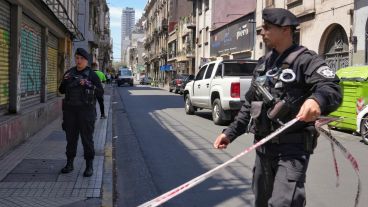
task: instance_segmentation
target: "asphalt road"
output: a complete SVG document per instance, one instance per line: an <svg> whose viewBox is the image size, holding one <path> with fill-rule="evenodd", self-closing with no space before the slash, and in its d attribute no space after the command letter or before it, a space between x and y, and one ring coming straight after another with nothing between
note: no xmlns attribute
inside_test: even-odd
<svg viewBox="0 0 368 207"><path fill-rule="evenodd" d="M116 187L115 206L136 206L172 189L223 163L239 153L252 144L252 135L242 135L225 150L217 150L212 147L213 140L221 132L224 127L213 125L209 111L200 111L191 116L185 114L183 97L161 89L141 86L116 88L113 100L113 122ZM254 197L251 189L254 152L243 156L240 160L221 170L209 179L167 202L164 206L206 207L217 206L229 206L233 207L248 206L253 206ZM340 186L336 188L336 179L330 143L325 137L320 137L318 146L311 159L308 171L306 187L307 199L307 206L314 207L346 207L353 206L357 185L357 178L351 166L336 148L336 154L340 175ZM360 206L365 206L368 201L367 191L368 185L368 168L366 160L368 153L368 146L360 142L359 137L346 133L333 131L333 135L355 156L359 164L362 183Z"/></svg>

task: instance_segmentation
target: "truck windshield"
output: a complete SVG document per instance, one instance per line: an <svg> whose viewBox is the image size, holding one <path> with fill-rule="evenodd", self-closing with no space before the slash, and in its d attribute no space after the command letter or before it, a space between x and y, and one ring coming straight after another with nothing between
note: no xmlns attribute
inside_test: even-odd
<svg viewBox="0 0 368 207"><path fill-rule="evenodd" d="M132 74L133 73L129 70L120 70L120 76L131 76Z"/></svg>
<svg viewBox="0 0 368 207"><path fill-rule="evenodd" d="M253 74L254 69L257 63L255 62L250 62L238 63L240 62L226 63L225 61L224 66L224 76L252 76Z"/></svg>

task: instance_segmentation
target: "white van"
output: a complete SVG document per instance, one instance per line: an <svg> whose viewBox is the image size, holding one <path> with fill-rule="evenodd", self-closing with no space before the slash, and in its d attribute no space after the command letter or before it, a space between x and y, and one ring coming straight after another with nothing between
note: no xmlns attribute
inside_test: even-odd
<svg viewBox="0 0 368 207"><path fill-rule="evenodd" d="M119 71L117 81L117 85L120 86L126 83L130 85L131 86L133 86L134 79L132 71L128 68L123 68L119 69Z"/></svg>

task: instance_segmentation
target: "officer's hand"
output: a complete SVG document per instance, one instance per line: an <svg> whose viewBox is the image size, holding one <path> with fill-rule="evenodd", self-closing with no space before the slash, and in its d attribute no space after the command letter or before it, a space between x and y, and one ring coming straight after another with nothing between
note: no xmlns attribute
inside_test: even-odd
<svg viewBox="0 0 368 207"><path fill-rule="evenodd" d="M299 118L299 121L310 122L314 121L320 116L321 112L318 102L313 99L307 99L303 104L299 112L296 117Z"/></svg>
<svg viewBox="0 0 368 207"><path fill-rule="evenodd" d="M230 141L224 133L223 133L219 135L216 139L214 143L215 144L213 144L216 149L225 149L230 142Z"/></svg>

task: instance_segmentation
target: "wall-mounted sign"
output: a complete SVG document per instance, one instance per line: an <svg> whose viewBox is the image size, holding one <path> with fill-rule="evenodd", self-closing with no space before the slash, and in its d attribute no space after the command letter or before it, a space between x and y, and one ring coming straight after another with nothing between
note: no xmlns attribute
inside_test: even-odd
<svg viewBox="0 0 368 207"><path fill-rule="evenodd" d="M211 32L211 48L210 52L211 56L220 56L225 54L229 54L246 50L252 50L254 43L254 30L255 24L253 20L253 14L239 19Z"/></svg>

